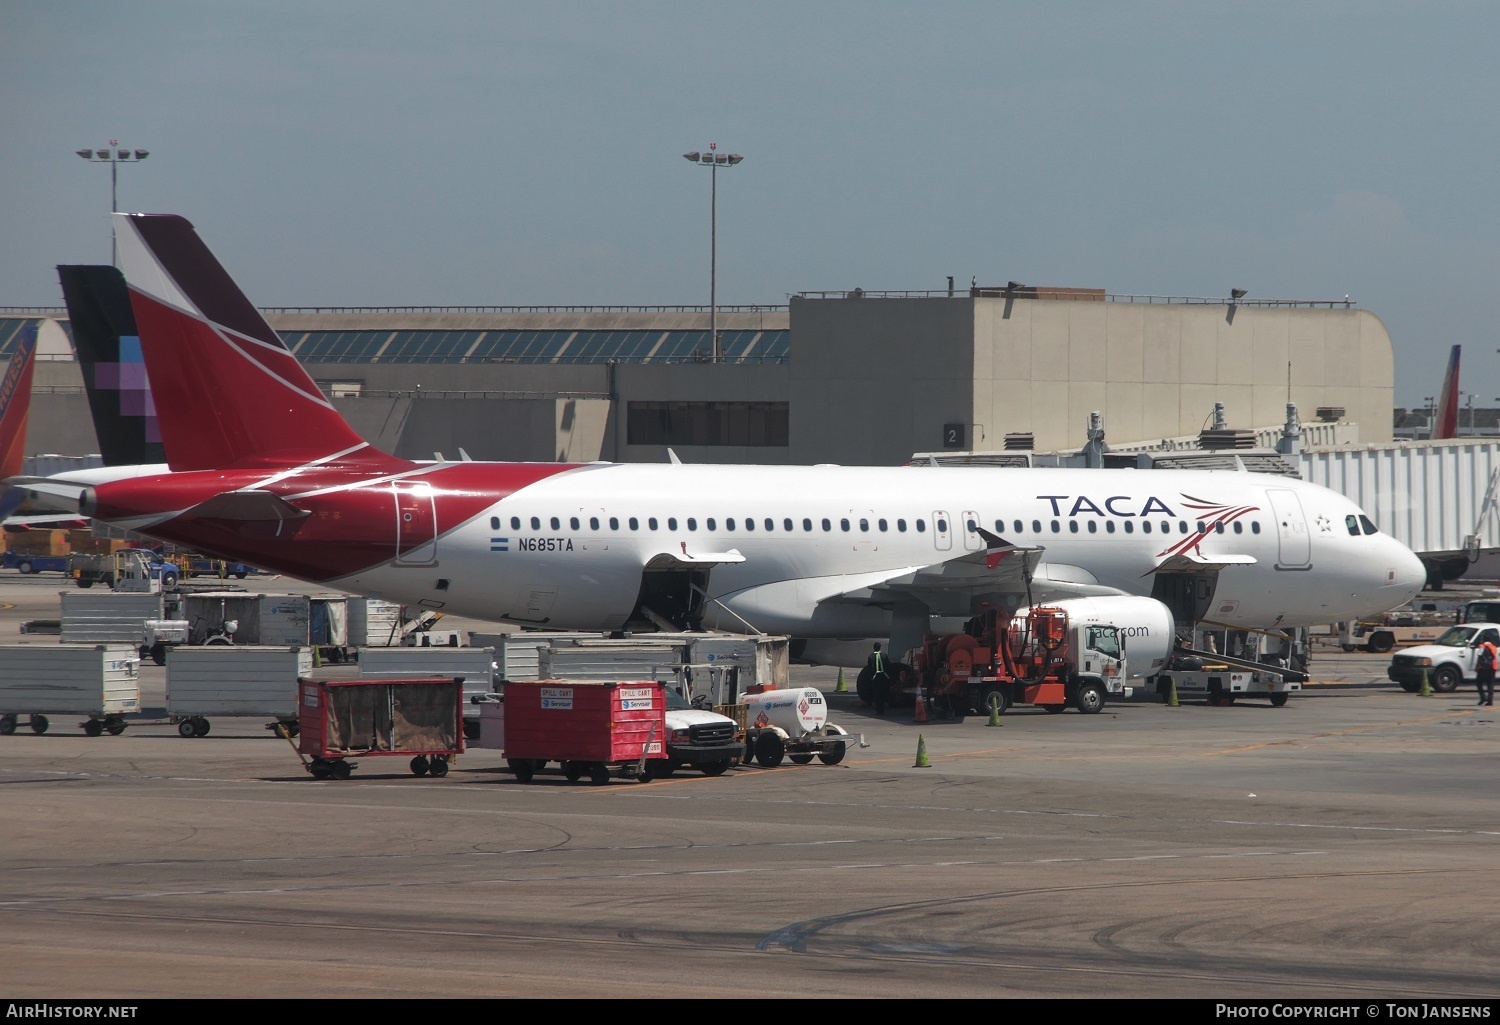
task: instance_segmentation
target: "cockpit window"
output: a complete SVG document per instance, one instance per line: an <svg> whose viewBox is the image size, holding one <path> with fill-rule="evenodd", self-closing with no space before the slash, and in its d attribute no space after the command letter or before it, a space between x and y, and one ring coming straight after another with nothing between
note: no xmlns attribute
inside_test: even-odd
<svg viewBox="0 0 1500 1025"><path fill-rule="evenodd" d="M1476 632L1475 628L1462 626L1456 626L1444 632L1434 643L1441 646L1460 647L1466 647Z"/></svg>
<svg viewBox="0 0 1500 1025"><path fill-rule="evenodd" d="M1360 536L1360 527L1359 518L1354 514L1348 514L1346 517L1346 527L1350 536Z"/></svg>
<svg viewBox="0 0 1500 1025"><path fill-rule="evenodd" d="M1378 528L1366 515L1362 515L1358 518L1363 529L1364 534L1369 535L1378 533Z"/></svg>

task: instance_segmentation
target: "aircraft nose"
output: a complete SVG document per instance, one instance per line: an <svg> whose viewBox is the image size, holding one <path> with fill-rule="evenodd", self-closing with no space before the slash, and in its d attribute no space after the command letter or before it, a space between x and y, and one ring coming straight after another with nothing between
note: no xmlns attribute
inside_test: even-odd
<svg viewBox="0 0 1500 1025"><path fill-rule="evenodd" d="M1417 596L1425 586L1428 574L1425 565L1409 548L1394 539L1389 539L1392 549L1387 564L1387 581L1382 589L1395 603L1392 607L1404 604Z"/></svg>

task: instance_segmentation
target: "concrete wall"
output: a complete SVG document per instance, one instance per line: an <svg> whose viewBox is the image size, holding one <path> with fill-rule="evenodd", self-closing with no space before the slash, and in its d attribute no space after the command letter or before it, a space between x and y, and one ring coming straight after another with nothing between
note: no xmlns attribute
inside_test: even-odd
<svg viewBox="0 0 1500 1025"><path fill-rule="evenodd" d="M1033 431L1038 450L1083 446L1090 412L1102 412L1108 439L1123 442L1195 434L1221 401L1231 427L1256 427L1282 423L1289 396L1308 420L1317 406L1343 406L1366 440L1389 440L1393 397L1393 353L1389 335L1375 314L1358 309L1024 300L977 298L975 304L974 409L991 440L978 448L998 448L1005 432Z"/></svg>
<svg viewBox="0 0 1500 1025"><path fill-rule="evenodd" d="M944 423L973 424L974 329L971 299L806 299L793 297L790 304L794 346L789 366L790 460L795 464L827 462L854 465L886 465L907 462L914 451L941 448Z"/></svg>
<svg viewBox="0 0 1500 1025"><path fill-rule="evenodd" d="M1389 440L1394 386L1392 342L1378 316L1359 309L1014 299L963 296L951 298L792 299L792 458L793 462L901 463L915 451L941 450L943 423L969 424L968 447L978 451L1001 449L1008 432L1032 432L1038 450L1082 447L1091 411L1101 411L1109 440L1131 442L1198 433L1218 402L1225 403L1229 426L1250 428L1282 423L1289 395L1308 420L1317 406L1344 406L1366 441Z"/></svg>

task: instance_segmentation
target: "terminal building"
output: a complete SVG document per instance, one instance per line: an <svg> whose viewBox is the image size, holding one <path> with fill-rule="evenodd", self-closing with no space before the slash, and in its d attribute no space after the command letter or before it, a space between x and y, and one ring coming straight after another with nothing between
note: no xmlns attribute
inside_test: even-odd
<svg viewBox="0 0 1500 1025"><path fill-rule="evenodd" d="M932 449L988 452L1022 447L1042 451L1082 448L1096 412L1112 439L1139 441L1198 433L1219 402L1243 426L1279 425L1288 401L1305 410L1340 409L1362 443L1391 440L1393 390L1392 342L1377 316L1346 302L1236 301L1112 295L1100 290L1014 287L945 293L806 292L782 306L719 308L716 359L707 308L449 308L266 310L268 320L350 421L372 443L407 457L430 458L435 451L489 459L663 461L669 447L684 461L890 465ZM6 357L26 316L43 321L43 359L38 368L28 452L96 452L62 310L37 310L0 318L0 358Z"/></svg>

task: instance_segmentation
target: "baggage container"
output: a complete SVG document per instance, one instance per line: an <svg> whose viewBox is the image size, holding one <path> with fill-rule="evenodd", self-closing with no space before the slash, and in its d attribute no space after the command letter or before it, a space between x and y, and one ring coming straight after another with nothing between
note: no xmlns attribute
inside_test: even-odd
<svg viewBox="0 0 1500 1025"><path fill-rule="evenodd" d="M320 649L320 655L332 662L341 662L353 656L348 639L347 595L273 595L220 591L184 594L182 617L190 622L190 644L226 643L268 646L312 646ZM222 629L230 622L235 626L231 632Z"/></svg>
<svg viewBox="0 0 1500 1025"><path fill-rule="evenodd" d="M297 721L299 680L311 675L314 667L311 647L238 646L174 647L167 655L166 712L182 737L205 737L210 730L209 716L267 717L295 735L300 729Z"/></svg>
<svg viewBox="0 0 1500 1025"><path fill-rule="evenodd" d="M348 621L348 644L353 648L396 646L401 645L403 621L400 604L380 599L352 596L347 599Z"/></svg>
<svg viewBox="0 0 1500 1025"><path fill-rule="evenodd" d="M106 732L116 736L126 729L125 715L140 711L139 667L140 657L133 645L64 646L60 645L0 645L0 736L15 733L20 715L28 715L30 729L38 735L46 732L50 724L48 713L86 716L79 726L90 737Z"/></svg>
<svg viewBox="0 0 1500 1025"><path fill-rule="evenodd" d="M298 687L298 729L295 747L307 770L317 779L347 779L353 767L351 759L382 756L410 757L409 767L415 775L446 776L451 760L464 751L461 680L428 677L399 679L300 680Z"/></svg>
<svg viewBox="0 0 1500 1025"><path fill-rule="evenodd" d="M164 596L160 593L75 591L61 592L61 642L68 644L130 643L139 647L145 639L147 622L167 619Z"/></svg>
<svg viewBox="0 0 1500 1025"><path fill-rule="evenodd" d="M614 775L648 781L647 759L665 758L665 685L655 680L636 682L609 682L574 680L543 680L539 681L507 681L504 702L504 756L520 782L531 782L536 771L551 761L560 761L564 775L572 782L587 774L593 784L605 784Z"/></svg>

